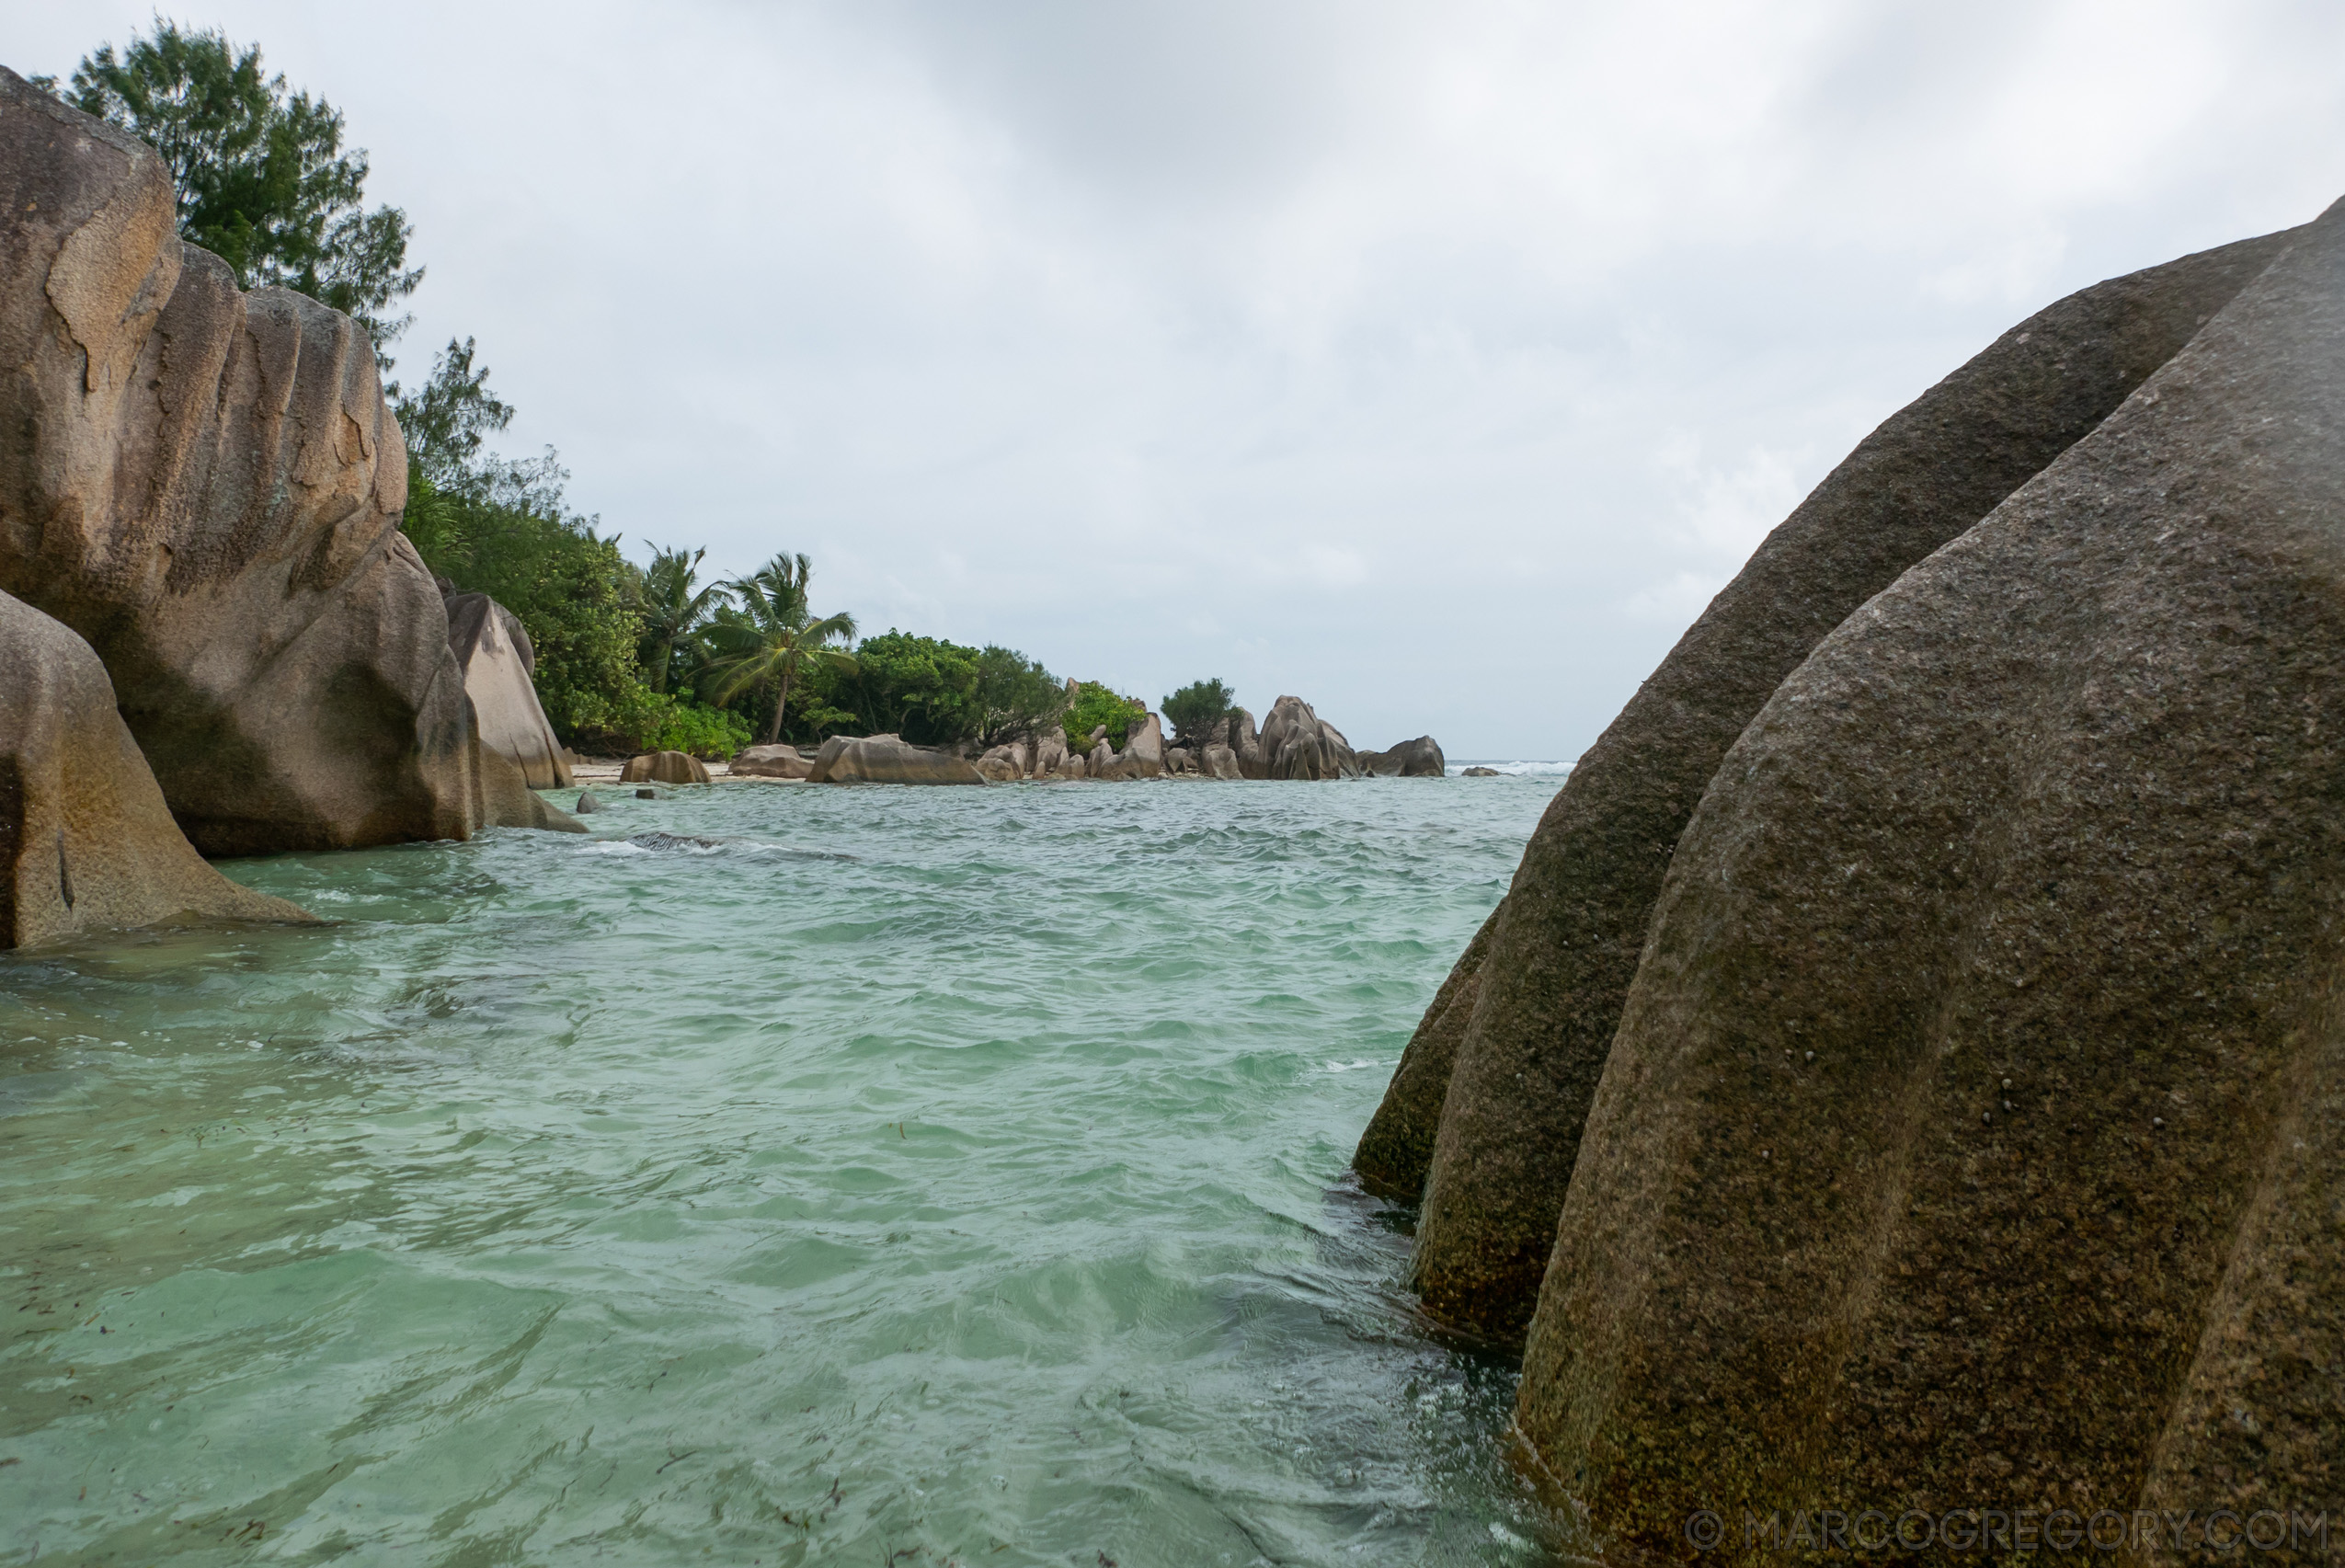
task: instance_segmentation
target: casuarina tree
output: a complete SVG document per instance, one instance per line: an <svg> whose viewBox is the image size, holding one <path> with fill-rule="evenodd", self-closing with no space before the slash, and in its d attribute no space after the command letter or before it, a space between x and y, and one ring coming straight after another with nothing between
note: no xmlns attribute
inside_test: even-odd
<svg viewBox="0 0 2345 1568"><path fill-rule="evenodd" d="M423 269L406 265L412 227L394 206L364 207L367 154L343 147L344 117L326 100L289 89L282 76L265 74L258 46L235 46L219 30L189 30L158 17L152 37L137 37L119 52L109 43L83 59L64 88L50 78L39 83L84 111L115 123L157 148L175 184L180 236L222 257L246 289L275 285L294 289L349 315L368 331L379 356L411 319L388 314L420 282Z"/></svg>

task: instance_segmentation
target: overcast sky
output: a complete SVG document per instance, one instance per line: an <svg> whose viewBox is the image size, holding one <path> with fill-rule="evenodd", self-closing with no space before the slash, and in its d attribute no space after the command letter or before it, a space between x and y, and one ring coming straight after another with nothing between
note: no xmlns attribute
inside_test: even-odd
<svg viewBox="0 0 2345 1568"><path fill-rule="evenodd" d="M222 0L168 14L263 45L269 65L337 105L372 163L370 199L405 207L428 269L397 373L425 374L434 344L469 335L519 414L508 450L560 449L577 502L642 558L648 544L702 544L726 573L788 548L815 557L816 609L975 644L996 641L1150 700L1205 674L1228 678L1257 715L1291 691L1365 747L1431 731L1454 757L1569 758L1582 750L1766 532L1870 428L2024 315L2087 282L2311 217L2345 189L2345 8L2329 0L1543 5L1381 0L850 0L838 4L318 4ZM147 0L0 0L6 65L51 74L147 25Z"/></svg>

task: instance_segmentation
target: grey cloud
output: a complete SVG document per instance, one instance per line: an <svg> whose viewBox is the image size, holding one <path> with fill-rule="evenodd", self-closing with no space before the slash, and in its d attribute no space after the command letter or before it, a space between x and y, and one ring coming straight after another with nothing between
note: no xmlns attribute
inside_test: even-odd
<svg viewBox="0 0 2345 1568"><path fill-rule="evenodd" d="M225 0L208 14L344 108L431 269L406 353L470 333L522 413L516 443L556 442L576 472L575 498L632 542L701 542L729 570L786 546L816 555L818 590L864 620L1020 646L1057 668L1154 696L1201 674L1225 675L1257 709L1292 690L1367 745L1432 729L1455 755L1574 755L1770 522L1872 425L2030 309L2095 279L2309 216L2345 187L2344 22L2327 6L2278 4L1723 5L910 3L489 7L417 0L397 26L282 0ZM0 1L16 67L49 71L146 21L143 0L65 8Z"/></svg>

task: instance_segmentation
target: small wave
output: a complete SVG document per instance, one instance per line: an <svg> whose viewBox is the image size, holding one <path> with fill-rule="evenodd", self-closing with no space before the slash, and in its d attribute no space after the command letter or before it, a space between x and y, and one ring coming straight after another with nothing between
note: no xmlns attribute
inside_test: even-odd
<svg viewBox="0 0 2345 1568"><path fill-rule="evenodd" d="M694 836L675 834L662 831L648 831L629 836L627 842L648 852L678 852L704 854L716 853L725 848L721 841Z"/></svg>
<svg viewBox="0 0 2345 1568"><path fill-rule="evenodd" d="M1347 1062L1330 1062L1321 1064L1321 1070L1333 1074L1371 1069L1384 1065L1375 1060L1363 1059Z"/></svg>
<svg viewBox="0 0 2345 1568"><path fill-rule="evenodd" d="M1487 767L1503 775L1530 777L1564 777L1573 770L1575 762L1544 760L1524 760L1507 761L1463 759L1449 761L1447 771L1449 776L1458 776L1467 767Z"/></svg>
<svg viewBox="0 0 2345 1568"><path fill-rule="evenodd" d="M605 855L624 856L651 854L651 850L626 840L611 840L587 843L578 847L576 853L586 855Z"/></svg>

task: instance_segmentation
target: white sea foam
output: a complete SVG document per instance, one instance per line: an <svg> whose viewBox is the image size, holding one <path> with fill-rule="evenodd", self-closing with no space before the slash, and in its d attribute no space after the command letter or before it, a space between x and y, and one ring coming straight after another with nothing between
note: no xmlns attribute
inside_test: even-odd
<svg viewBox="0 0 2345 1568"><path fill-rule="evenodd" d="M1504 775L1532 777L1562 777L1568 775L1575 765L1573 761L1540 760L1520 760L1509 761L1470 759L1455 759L1448 761L1447 772L1449 776L1458 776L1468 767L1488 767Z"/></svg>

